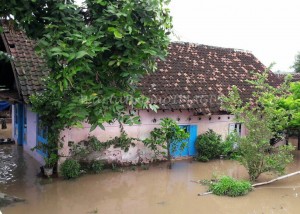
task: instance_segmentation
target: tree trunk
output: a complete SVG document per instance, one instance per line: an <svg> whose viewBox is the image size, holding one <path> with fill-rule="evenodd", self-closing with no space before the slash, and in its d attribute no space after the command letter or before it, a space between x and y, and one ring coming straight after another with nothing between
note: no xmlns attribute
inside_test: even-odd
<svg viewBox="0 0 300 214"><path fill-rule="evenodd" d="M255 187L264 185L272 183L276 181L291 177L292 176L300 174L300 171L298 171L293 173L292 173L282 176L279 177L266 182L256 183L258 184L253 184L252 187Z"/></svg>

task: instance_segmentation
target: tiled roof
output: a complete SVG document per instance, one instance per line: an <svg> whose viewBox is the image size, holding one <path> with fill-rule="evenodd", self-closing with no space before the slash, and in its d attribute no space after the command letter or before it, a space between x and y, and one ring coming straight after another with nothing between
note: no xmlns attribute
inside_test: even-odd
<svg viewBox="0 0 300 214"><path fill-rule="evenodd" d="M47 77L49 73L46 68L45 63L41 58L37 56L34 50L35 43L31 40L21 31L10 30L7 26L3 25L4 31L1 36L4 42L6 49L9 54L13 56L13 60L11 62L17 80L17 87L21 96L25 103L29 103L29 96L34 93L43 90L44 87L43 78Z"/></svg>
<svg viewBox="0 0 300 214"><path fill-rule="evenodd" d="M161 109L171 109L175 110L182 109L191 109L203 114L220 112L220 104L218 97L223 94L228 94L228 92L234 84L240 89L242 99L246 100L250 98L253 88L246 80L255 78L252 71L262 72L267 68L251 53L246 51L187 43L172 43L169 48L169 54L166 61L158 61L158 70L154 73L144 77L139 86L143 93L151 98L151 102L159 105ZM273 85L278 85L278 77L274 74L270 72L270 83Z"/></svg>
<svg viewBox="0 0 300 214"><path fill-rule="evenodd" d="M251 71L256 71L261 72L265 70L265 66L249 52L226 48L208 46L188 43L172 43L169 48L169 55L165 61L158 60L158 67L157 71L144 77L138 85L144 95L149 96L153 103L159 104L161 109L171 109L175 110L182 109L189 109L194 110L200 113L213 113L220 112L220 109L218 97L222 94L227 94L232 85L237 85L241 92L243 99L249 99L253 89L250 84L245 81L254 77ZM35 43L26 36L23 32L17 31L11 31L5 27L2 37L8 51L14 58L12 65L18 81L17 85L24 101L28 104L30 95L44 89L43 78L48 77L49 71L46 69L45 62L35 54L34 49ZM274 85L280 84L280 78L274 74L270 72L270 83Z"/></svg>

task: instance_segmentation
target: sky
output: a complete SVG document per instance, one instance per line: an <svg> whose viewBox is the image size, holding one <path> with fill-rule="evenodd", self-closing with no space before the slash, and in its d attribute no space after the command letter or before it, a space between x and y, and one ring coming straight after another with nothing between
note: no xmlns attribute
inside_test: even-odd
<svg viewBox="0 0 300 214"><path fill-rule="evenodd" d="M247 50L252 52L264 65L269 66L272 62L276 63L272 70L275 71L289 72L294 70L290 68L293 64L295 56L300 50L300 1L294 0L275 0L271 1L265 0L253 0L249 1L233 0L172 0L170 4L171 14L173 18L174 32L177 36L176 40L191 42L222 47L227 47Z"/></svg>
<svg viewBox="0 0 300 214"><path fill-rule="evenodd" d="M176 36L172 36L172 40L176 40L208 45L233 48L246 50L252 52L264 65L269 66L272 62L276 63L272 71L290 72L294 70L290 68L293 64L295 56L300 50L300 0L253 0L249 1L235 0L172 0L169 6L173 17L174 32ZM80 2L83 0L76 0Z"/></svg>

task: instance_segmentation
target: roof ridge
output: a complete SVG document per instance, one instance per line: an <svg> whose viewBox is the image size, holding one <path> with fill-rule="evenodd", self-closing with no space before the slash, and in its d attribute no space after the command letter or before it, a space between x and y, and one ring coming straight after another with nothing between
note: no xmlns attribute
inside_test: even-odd
<svg viewBox="0 0 300 214"><path fill-rule="evenodd" d="M225 50L234 52L251 53L252 55L252 51L243 49L233 48L224 47L209 45L202 44L193 42L177 41L173 41L172 40L171 45L172 43L177 44L190 45L198 47L206 47L210 49L223 50Z"/></svg>

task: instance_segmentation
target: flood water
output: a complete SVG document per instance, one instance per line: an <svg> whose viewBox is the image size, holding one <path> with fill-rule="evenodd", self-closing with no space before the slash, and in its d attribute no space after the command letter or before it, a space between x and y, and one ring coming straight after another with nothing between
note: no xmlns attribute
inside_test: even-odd
<svg viewBox="0 0 300 214"><path fill-rule="evenodd" d="M73 181L66 181L59 179L49 181L40 179L36 175L39 170L39 165L27 155L22 153L22 147L12 146L0 146L0 157L5 153L4 159L10 164L9 159L17 165L9 164L5 170L11 170L5 175L11 179L6 180L2 175L4 168L1 160L1 176L0 191L9 194L26 199L26 203L18 203L12 206L0 209L3 214L16 214L20 213L41 214L54 214L115 213L201 213L205 214L216 213L220 214L263 213L283 213L296 214L300 212L300 175L258 188L246 196L235 198L215 196L216 195L198 196L196 194L205 192L208 188L190 181L192 180L209 179L213 173L230 175L236 178L248 178L242 166L233 161L225 160L218 160L207 163L192 162L187 160L174 163L172 170L167 169L165 164L150 166L149 170L138 169L134 171L127 169L123 172L106 171L97 175L85 175ZM296 161L288 168L289 173L300 169L300 153L296 152ZM271 179L273 175L262 175L259 181ZM8 152L12 155L7 157Z"/></svg>

